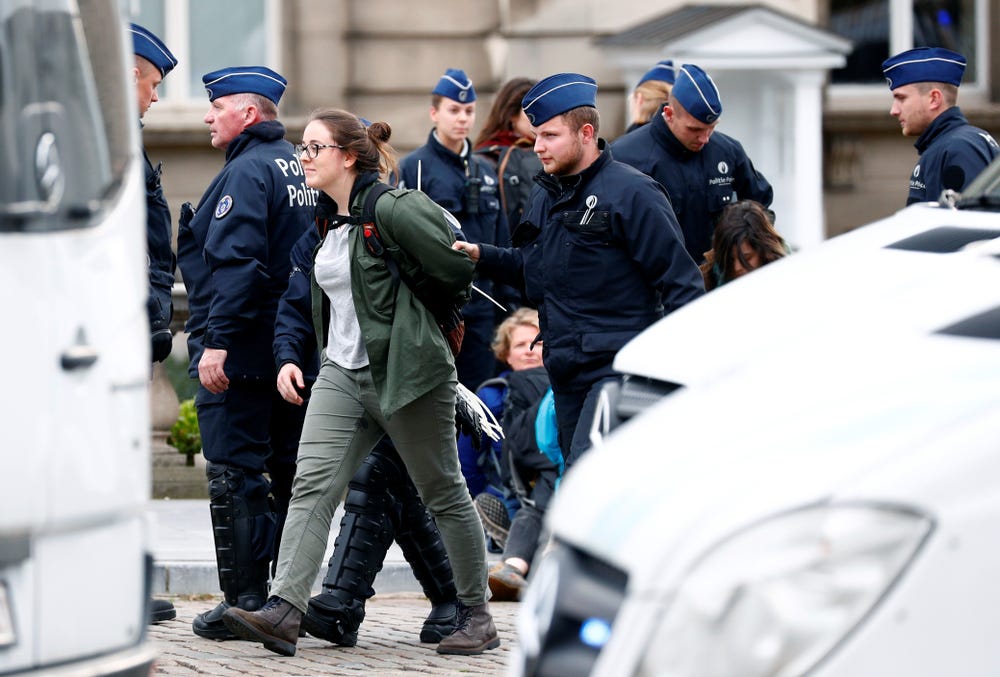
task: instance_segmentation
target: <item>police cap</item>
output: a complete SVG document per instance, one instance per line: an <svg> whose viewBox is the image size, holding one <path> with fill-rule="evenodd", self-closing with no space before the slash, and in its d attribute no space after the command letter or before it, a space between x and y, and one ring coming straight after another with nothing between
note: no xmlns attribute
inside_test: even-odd
<svg viewBox="0 0 1000 677"><path fill-rule="evenodd" d="M533 126L540 126L552 118L575 108L584 106L596 108L597 85L595 80L587 76L575 73L559 73L541 80L526 93L522 100L523 111Z"/></svg>
<svg viewBox="0 0 1000 677"><path fill-rule="evenodd" d="M659 81L673 85L675 81L675 70L672 60L661 60L643 75L638 82L637 85L641 84L648 81Z"/></svg>
<svg viewBox="0 0 1000 677"><path fill-rule="evenodd" d="M712 79L698 66L691 64L684 64L677 70L676 80L672 89L672 95L683 107L687 112L700 121L706 124L712 124L718 120L722 112L722 106L719 91Z"/></svg>
<svg viewBox="0 0 1000 677"><path fill-rule="evenodd" d="M213 101L217 98L234 94L247 93L260 95L278 104L287 84L286 79L271 69L259 66L236 66L218 70L205 74L202 79L210 100Z"/></svg>
<svg viewBox="0 0 1000 677"><path fill-rule="evenodd" d="M134 54L143 57L155 66L163 78L178 64L177 60L162 41L149 30L132 22L129 26L129 32L132 37Z"/></svg>
<svg viewBox="0 0 1000 677"><path fill-rule="evenodd" d="M463 103L470 103L476 101L476 93L471 81L463 70L448 68L440 79L432 91L432 93L456 101Z"/></svg>
<svg viewBox="0 0 1000 677"><path fill-rule="evenodd" d="M966 66L966 58L958 53L941 47L920 47L900 53L883 62L882 69L890 90L909 84L921 82L940 82L959 86Z"/></svg>

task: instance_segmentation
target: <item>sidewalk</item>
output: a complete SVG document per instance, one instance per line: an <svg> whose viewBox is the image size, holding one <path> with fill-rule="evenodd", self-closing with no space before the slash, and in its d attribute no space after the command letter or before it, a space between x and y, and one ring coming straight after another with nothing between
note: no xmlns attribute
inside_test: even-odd
<svg viewBox="0 0 1000 677"><path fill-rule="evenodd" d="M152 588L153 594L185 595L220 594L208 501L204 499L157 499L149 501L149 511L152 527L152 551L154 559L154 573ZM374 587L378 593L422 592L398 546L394 543L389 550L382 570L378 575ZM325 559L329 559L343 512L341 505L334 517ZM319 593L325 571L324 567L319 573L313 587L314 593ZM490 565L499 560L499 555L487 554Z"/></svg>

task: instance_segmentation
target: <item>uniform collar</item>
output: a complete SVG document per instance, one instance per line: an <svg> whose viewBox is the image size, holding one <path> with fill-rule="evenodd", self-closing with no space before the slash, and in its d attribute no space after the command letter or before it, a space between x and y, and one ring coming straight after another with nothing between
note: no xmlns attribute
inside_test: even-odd
<svg viewBox="0 0 1000 677"><path fill-rule="evenodd" d="M969 123L958 106L953 106L940 114L928 127L920 136L914 144L915 147L920 155L924 153L934 140L943 134L956 128Z"/></svg>
<svg viewBox="0 0 1000 677"><path fill-rule="evenodd" d="M468 139L463 139L463 153L457 154L442 144L439 139L436 130L432 129L429 135L428 144L434 151L449 161L454 163L460 165L469 160L471 153L471 145Z"/></svg>
<svg viewBox="0 0 1000 677"><path fill-rule="evenodd" d="M250 146L260 142L279 140L285 137L285 127L276 120L268 120L257 123L246 128L226 147L226 160L228 161Z"/></svg>

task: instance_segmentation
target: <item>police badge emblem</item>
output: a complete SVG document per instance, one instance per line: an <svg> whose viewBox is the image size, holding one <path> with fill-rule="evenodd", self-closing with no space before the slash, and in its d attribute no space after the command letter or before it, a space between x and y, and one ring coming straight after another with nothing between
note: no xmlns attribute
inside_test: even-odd
<svg viewBox="0 0 1000 677"><path fill-rule="evenodd" d="M221 219L233 208L233 198L227 194L221 198L217 204L214 214L216 219Z"/></svg>

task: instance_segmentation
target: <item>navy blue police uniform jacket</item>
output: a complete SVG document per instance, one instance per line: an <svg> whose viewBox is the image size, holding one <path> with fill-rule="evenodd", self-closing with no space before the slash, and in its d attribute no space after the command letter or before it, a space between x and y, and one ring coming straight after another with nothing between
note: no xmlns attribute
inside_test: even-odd
<svg viewBox="0 0 1000 677"><path fill-rule="evenodd" d="M286 363L293 363L300 367L307 379L314 378L318 371L318 347L313 317L311 276L316 252L321 241L317 229L310 226L289 252L291 268L286 289L280 299L276 319L273 346L275 365L278 370Z"/></svg>
<svg viewBox="0 0 1000 677"><path fill-rule="evenodd" d="M542 173L535 178L543 190L535 190L524 218L513 233L514 247L504 249L481 244L480 268L523 290L529 303L538 308L545 366L556 390L587 387L613 372L611 365L617 350L649 325L704 293L702 275L684 247L682 235L664 190L657 182L633 168L613 160L602 139L600 157L580 174L561 178Z"/></svg>
<svg viewBox="0 0 1000 677"><path fill-rule="evenodd" d="M176 259L171 246L172 229L169 208L161 187L161 164L154 167L143 148L146 191L147 235L147 249L149 276L149 296L147 302L147 309L151 332L168 329L172 316L172 301L171 292L175 278Z"/></svg>
<svg viewBox="0 0 1000 677"><path fill-rule="evenodd" d="M226 149L226 164L206 190L196 210L182 209L178 232L178 262L187 288L190 316L185 328L189 333L190 375L197 378L197 367L205 347L228 350L224 371L230 378L271 379L275 375L272 349L277 305L289 281L291 249L311 224L316 191L306 186L302 170L294 154L292 145L284 140L285 128L277 121L263 121L244 130Z"/></svg>
<svg viewBox="0 0 1000 677"><path fill-rule="evenodd" d="M510 245L510 234L506 218L501 207L498 180L495 171L485 159L472 152L470 143L466 141L466 154L460 155L441 145L433 130L429 135L427 143L406 156L400 164L400 187L419 189L457 218L461 225L466 240L475 243L483 243L505 247ZM489 321L491 328L494 323L494 306L479 294L474 294L462 311L467 321ZM474 284L482 291L493 296L493 282L478 276ZM478 188L478 204L470 204L468 186L471 180ZM420 186L416 181L420 164Z"/></svg>
<svg viewBox="0 0 1000 677"><path fill-rule="evenodd" d="M752 199L769 208L773 198L772 185L756 170L739 141L718 131L714 132L709 141L699 152L692 152L681 144L669 129L662 114L654 116L650 122L619 138L612 144L615 159L630 165L651 176L663 185L667 192L683 233L688 253L695 262L703 261L705 252L711 249L715 222L724 207L740 199Z"/></svg>
<svg viewBox="0 0 1000 677"><path fill-rule="evenodd" d="M987 131L970 125L958 107L952 107L939 115L928 127L914 144L921 157L911 173L907 205L917 202L936 201L944 189L949 188L958 191L964 190L968 185L1000 152L997 142Z"/></svg>

